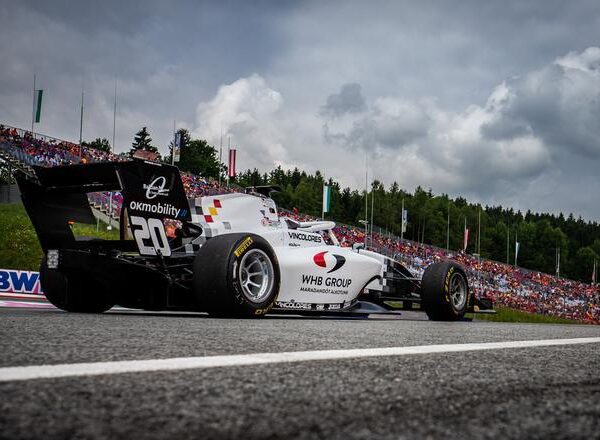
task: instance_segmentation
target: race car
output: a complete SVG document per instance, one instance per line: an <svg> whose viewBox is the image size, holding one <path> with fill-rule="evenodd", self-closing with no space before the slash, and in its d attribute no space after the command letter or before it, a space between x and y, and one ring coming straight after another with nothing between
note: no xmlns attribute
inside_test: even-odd
<svg viewBox="0 0 600 440"><path fill-rule="evenodd" d="M101 313L117 305L128 308L151 310L202 311L214 316L259 317L269 313L320 314L349 314L396 313L400 310L419 308L432 320L459 320L476 305L464 269L454 261L442 261L429 265L421 279L396 260L360 246L342 247L333 231L336 223L329 221L301 222L280 214L270 194L276 187L253 187L241 192L187 199L178 168L173 166L141 160L50 167L34 167L32 173L19 172L16 176L24 205L38 236L44 255L40 269L41 285L48 300L58 308L71 312ZM97 223L88 194L119 191L123 197L118 240L76 237L72 229L72 223Z"/></svg>

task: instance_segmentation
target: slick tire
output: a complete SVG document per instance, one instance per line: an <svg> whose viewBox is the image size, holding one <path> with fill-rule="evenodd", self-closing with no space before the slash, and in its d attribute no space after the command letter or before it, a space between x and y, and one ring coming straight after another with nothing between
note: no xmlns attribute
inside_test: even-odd
<svg viewBox="0 0 600 440"><path fill-rule="evenodd" d="M274 306L280 287L280 272L278 262L273 249L266 240L254 234L235 233L216 236L208 240L197 253L194 262L193 288L200 309L214 316L229 317L259 317L264 315Z"/></svg>
<svg viewBox="0 0 600 440"><path fill-rule="evenodd" d="M111 297L107 290L103 289L100 284L96 283L90 278L86 279L85 274L70 274L47 268L45 256L40 267L40 283L46 297L51 304L58 308L69 312L84 313L101 313L107 311L115 305L115 301Z"/></svg>
<svg viewBox="0 0 600 440"><path fill-rule="evenodd" d="M469 308L472 304L472 296L469 290L467 278L464 271L460 265L451 261L441 261L430 265L425 271L422 279L421 288L421 296L422 306L430 320L439 321L454 321L462 319Z"/></svg>

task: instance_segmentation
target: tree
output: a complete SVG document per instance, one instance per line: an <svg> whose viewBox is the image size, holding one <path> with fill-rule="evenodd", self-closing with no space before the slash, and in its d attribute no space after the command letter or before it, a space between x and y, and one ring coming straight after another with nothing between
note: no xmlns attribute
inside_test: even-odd
<svg viewBox="0 0 600 440"><path fill-rule="evenodd" d="M111 152L111 147L109 141L105 138L96 138L96 139L90 142L83 142L82 144L84 147L96 149L102 151L109 153Z"/></svg>
<svg viewBox="0 0 600 440"><path fill-rule="evenodd" d="M133 156L136 151L140 150L147 151L153 153L159 154L158 149L151 144L152 140L146 127L144 127L135 135L130 152L130 156Z"/></svg>

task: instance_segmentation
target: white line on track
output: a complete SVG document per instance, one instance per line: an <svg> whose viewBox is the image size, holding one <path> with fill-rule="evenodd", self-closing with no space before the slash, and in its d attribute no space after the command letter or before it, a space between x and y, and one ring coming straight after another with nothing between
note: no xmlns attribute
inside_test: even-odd
<svg viewBox="0 0 600 440"><path fill-rule="evenodd" d="M142 360L84 363L28 366L0 368L0 382L83 376L90 376L153 371L181 370L280 363L376 357L414 355L519 348L528 348L600 343L600 337L591 337L587 338L535 340L456 344L432 345L354 349L249 354Z"/></svg>

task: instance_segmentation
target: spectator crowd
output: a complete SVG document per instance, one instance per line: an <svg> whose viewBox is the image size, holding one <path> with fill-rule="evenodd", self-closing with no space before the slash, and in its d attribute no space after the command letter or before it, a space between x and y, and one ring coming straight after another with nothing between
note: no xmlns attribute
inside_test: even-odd
<svg viewBox="0 0 600 440"><path fill-rule="evenodd" d="M465 253L448 251L424 244L375 233L367 237L368 247L398 259L417 275L422 273L429 264L442 259L454 259L465 267L475 296L489 299L499 305L528 312L600 324L600 293L597 286L524 269L510 265L474 257ZM42 166L52 166L71 164L129 160L127 155L118 155L90 148L69 142L38 135L22 130L0 125L0 147L7 144L12 148L17 147L35 163ZM182 181L187 195L191 198L220 194L235 191L216 182L188 173L182 173ZM355 243L365 243L365 233L363 229L345 225L337 225L334 231L342 246L351 246ZM91 193L90 202L110 209L111 214L118 218L122 202L121 193ZM295 210L282 211L280 215L300 221L315 220L309 216L302 215Z"/></svg>

